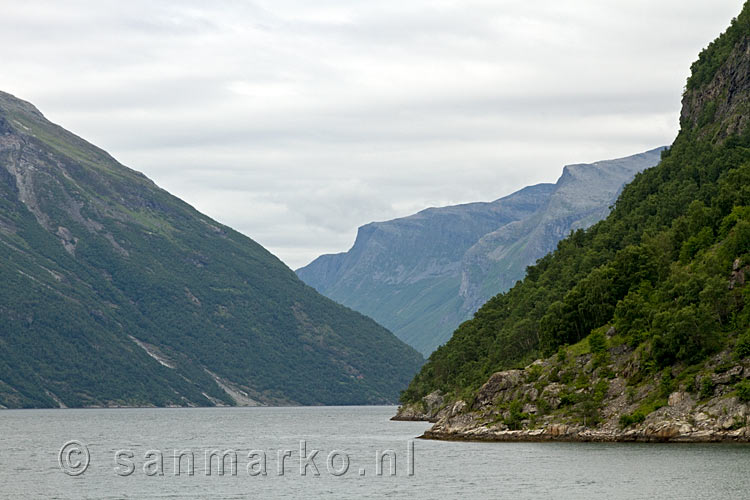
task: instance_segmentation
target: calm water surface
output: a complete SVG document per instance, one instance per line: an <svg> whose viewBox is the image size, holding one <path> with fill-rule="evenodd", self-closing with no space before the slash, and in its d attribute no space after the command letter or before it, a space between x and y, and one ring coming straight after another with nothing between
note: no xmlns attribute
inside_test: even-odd
<svg viewBox="0 0 750 500"><path fill-rule="evenodd" d="M446 499L465 498L469 500L517 498L571 499L592 498L733 499L750 498L750 446L532 443L465 443L413 440L413 454L409 442L428 428L426 423L390 422L394 407L318 407L312 408L56 410L0 411L0 498L118 499L123 498L227 498L320 498L329 499L372 498ZM59 460L61 446L74 439L88 448L89 466L81 475L71 476L62 471ZM231 474L232 453L226 458L224 475L219 475L218 459L213 459L210 476L206 475L205 454L215 450L231 450L237 454L237 474ZM63 464L76 473L86 456L69 448L63 454ZM300 474L300 445L303 440L307 457L315 450L320 451ZM195 455L191 477L188 455L183 454L179 475L175 475L175 450ZM253 450L265 452L266 475L257 475L263 454L247 455ZM279 452L290 451L280 476ZM377 475L377 454L384 455L382 475ZM388 464L395 455L395 477ZM114 459L120 451L120 465ZM143 470L148 459L155 459Z"/></svg>

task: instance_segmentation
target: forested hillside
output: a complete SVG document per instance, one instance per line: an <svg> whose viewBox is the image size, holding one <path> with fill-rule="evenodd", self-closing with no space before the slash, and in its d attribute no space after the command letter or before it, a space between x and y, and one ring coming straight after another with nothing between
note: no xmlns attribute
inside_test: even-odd
<svg viewBox="0 0 750 500"><path fill-rule="evenodd" d="M46 120L36 107L0 92L0 407L101 406L187 406L279 404L369 404L393 402L423 361L420 355L373 321L318 294L261 245L202 214L160 188L143 175L118 163L109 154Z"/></svg>
<svg viewBox="0 0 750 500"><path fill-rule="evenodd" d="M658 166L639 174L623 191L609 217L587 230L580 230L560 242L556 250L528 269L527 277L508 292L494 297L479 310L474 319L461 325L447 344L436 351L402 396L404 402L416 402L435 389L471 401L478 388L499 370L523 366L536 358L554 353L563 346L575 344L592 333L613 329L620 340L638 354L638 376L650 376L667 367L699 366L712 354L730 348L738 360L750 355L750 288L744 284L750 258L750 3L726 32L704 50L694 64L684 93L680 133Z"/></svg>

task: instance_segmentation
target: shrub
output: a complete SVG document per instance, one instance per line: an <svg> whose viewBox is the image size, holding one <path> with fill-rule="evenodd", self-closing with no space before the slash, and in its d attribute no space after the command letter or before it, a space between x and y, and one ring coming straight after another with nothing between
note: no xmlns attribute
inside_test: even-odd
<svg viewBox="0 0 750 500"><path fill-rule="evenodd" d="M586 399L580 404L579 413L583 421L584 425L592 427L596 426L601 420L601 416L599 412L599 406L595 400L591 399Z"/></svg>
<svg viewBox="0 0 750 500"><path fill-rule="evenodd" d="M604 350L604 351L596 353L593 358L592 363L593 368L596 369L601 367L605 367L610 361L609 351Z"/></svg>
<svg viewBox="0 0 750 500"><path fill-rule="evenodd" d="M702 379L701 383L700 396L703 400L710 397L714 394L715 385L709 376L707 376Z"/></svg>
<svg viewBox="0 0 750 500"><path fill-rule="evenodd" d="M737 357L741 359L750 356L750 330L740 336L735 347L735 353Z"/></svg>
<svg viewBox="0 0 750 500"><path fill-rule="evenodd" d="M561 383L565 384L569 384L573 381L575 377L575 373L573 369L569 369L559 374L560 380Z"/></svg>
<svg viewBox="0 0 750 500"><path fill-rule="evenodd" d="M541 415L547 414L551 409L550 405L547 400L543 399L544 398L539 398L536 403L538 414Z"/></svg>
<svg viewBox="0 0 750 500"><path fill-rule="evenodd" d="M661 379L660 386L660 391L662 395L666 397L670 395L674 388L674 383L672 375L670 369L665 369Z"/></svg>
<svg viewBox="0 0 750 500"><path fill-rule="evenodd" d="M522 425L522 421L529 418L528 414L522 412L523 405L520 400L515 400L510 403L509 410L509 415L504 419L504 423L512 430L517 430L521 429Z"/></svg>
<svg viewBox="0 0 750 500"><path fill-rule="evenodd" d="M739 400L745 402L750 402L750 381L744 380L736 385L737 393Z"/></svg>
<svg viewBox="0 0 750 500"><path fill-rule="evenodd" d="M634 424L641 423L645 421L645 416L641 411L637 411L631 414L624 414L620 416L619 421L619 425L623 428L627 427Z"/></svg>
<svg viewBox="0 0 750 500"><path fill-rule="evenodd" d="M606 380L601 380L594 386L593 393L593 397L597 402L601 403L605 398L609 388L609 382Z"/></svg>
<svg viewBox="0 0 750 500"><path fill-rule="evenodd" d="M607 348L607 339L605 334L600 330L598 330L590 334L588 341L590 350L593 354L597 354L606 352Z"/></svg>
<svg viewBox="0 0 750 500"><path fill-rule="evenodd" d="M542 373L542 366L538 365L535 365L527 370L526 377L526 382L531 383L536 382L540 377Z"/></svg>
<svg viewBox="0 0 750 500"><path fill-rule="evenodd" d="M580 393L570 392L565 392L560 395L560 406L563 407L568 406L572 406L582 401L582 397Z"/></svg>

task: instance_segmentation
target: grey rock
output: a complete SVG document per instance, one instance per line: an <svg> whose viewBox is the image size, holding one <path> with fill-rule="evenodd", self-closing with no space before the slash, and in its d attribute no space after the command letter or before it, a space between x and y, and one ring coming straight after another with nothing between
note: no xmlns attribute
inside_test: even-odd
<svg viewBox="0 0 750 500"><path fill-rule="evenodd" d="M499 394L518 385L523 378L524 372L521 370L511 370L494 373L490 378L479 390L476 399L476 406L484 406L493 403Z"/></svg>
<svg viewBox="0 0 750 500"><path fill-rule="evenodd" d="M733 383L739 380L742 376L744 370L743 366L737 365L726 371L722 373L712 375L711 379L714 385L723 385Z"/></svg>
<svg viewBox="0 0 750 500"><path fill-rule="evenodd" d="M409 404L399 407L396 415L390 420L399 421L423 421L436 422L446 416L452 416L461 412L466 405L463 401L458 401L448 406L445 405L445 398L441 391L433 391L422 398L421 402Z"/></svg>

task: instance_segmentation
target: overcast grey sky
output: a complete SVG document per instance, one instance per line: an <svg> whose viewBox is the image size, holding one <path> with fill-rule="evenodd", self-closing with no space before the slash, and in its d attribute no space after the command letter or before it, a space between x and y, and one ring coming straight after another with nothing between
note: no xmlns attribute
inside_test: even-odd
<svg viewBox="0 0 750 500"><path fill-rule="evenodd" d="M564 164L621 157L672 142L677 131L680 99L691 61L740 12L743 0L524 0L392 0L146 1L76 0L72 1L0 0L0 89L35 103L47 117L103 148L198 209L254 238L295 269L322 253L345 251L352 245L359 224L411 214L428 206L496 199L528 184L556 181Z"/></svg>

